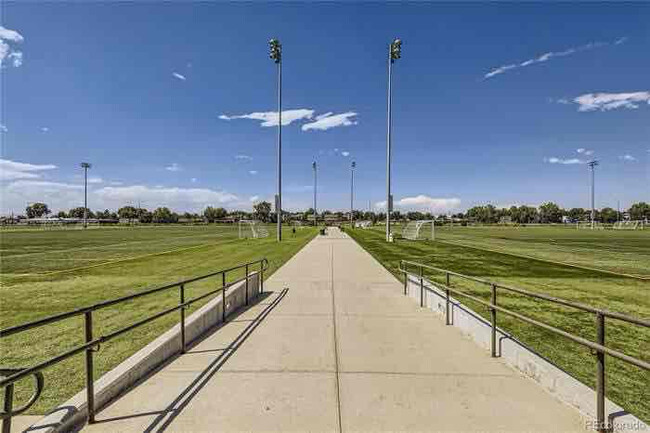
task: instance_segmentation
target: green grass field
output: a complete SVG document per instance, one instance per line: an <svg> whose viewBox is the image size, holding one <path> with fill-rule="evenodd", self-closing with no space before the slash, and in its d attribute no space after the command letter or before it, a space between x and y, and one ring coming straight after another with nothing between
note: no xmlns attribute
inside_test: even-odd
<svg viewBox="0 0 650 433"><path fill-rule="evenodd" d="M33 229L0 231L2 279L0 289L0 329L179 280L204 274L265 257L269 260L270 270L264 274L266 278L305 245L317 232L312 228L298 229L295 235L285 229L283 243L277 244L272 228L267 239L239 239L237 225L170 226L95 228L87 230L39 230ZM82 317L77 317L0 340L0 366L23 367L32 365L84 342ZM178 303L178 290L172 290L95 312L93 319L95 335L105 334ZM96 379L178 322L178 315L173 313L122 336L103 346L95 359ZM30 413L43 413L61 403L84 387L84 358L79 355L44 371L46 384L43 394ZM194 297L220 286L220 280L209 279L186 286L186 298ZM21 383L17 398L24 398L26 392ZM244 276L243 271L228 278L232 280ZM190 313L202 304L197 303L190 309Z"/></svg>
<svg viewBox="0 0 650 433"><path fill-rule="evenodd" d="M543 227L502 228L498 227L458 227L437 229L435 241L411 241L398 239L392 244L385 243L384 226L371 228L347 230L350 235L398 278L404 279L398 270L400 259L407 259L458 272L638 317L650 318L650 281L611 273L618 272L642 276L650 276L650 231L609 231ZM502 314L497 320L501 327L588 385L595 387L595 358L585 347ZM607 356L607 396L645 421L650 421L650 373ZM594 341L596 336L594 315L542 301L504 292L499 294L499 304ZM607 320L607 346L650 362L650 330L614 320ZM490 295L489 288L452 279L452 285L487 301ZM488 309L465 299L461 300L487 319ZM443 283L442 275L428 274L429 278Z"/></svg>

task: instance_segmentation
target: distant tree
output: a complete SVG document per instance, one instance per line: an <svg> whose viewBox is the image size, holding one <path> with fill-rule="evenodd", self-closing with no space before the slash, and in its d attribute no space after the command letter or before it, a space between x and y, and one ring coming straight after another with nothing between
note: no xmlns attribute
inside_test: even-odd
<svg viewBox="0 0 650 433"><path fill-rule="evenodd" d="M141 208L137 210L137 218L140 224L141 223L151 223L153 220L153 214L149 211L146 209Z"/></svg>
<svg viewBox="0 0 650 433"><path fill-rule="evenodd" d="M103 219L111 219L111 211L107 209L103 210L105 211L97 211L95 214L96 218Z"/></svg>
<svg viewBox="0 0 650 433"><path fill-rule="evenodd" d="M616 222L618 218L618 214L617 211L609 207L608 207L601 209L599 213L600 221L604 223L612 223Z"/></svg>
<svg viewBox="0 0 650 433"><path fill-rule="evenodd" d="M513 222L521 224L526 224L534 222L537 218L537 209L533 207L523 205L518 207L514 207L514 206L510 208L510 216Z"/></svg>
<svg viewBox="0 0 650 433"><path fill-rule="evenodd" d="M586 218L587 212L582 208L571 208L566 214L569 219L573 222L577 222L581 221Z"/></svg>
<svg viewBox="0 0 650 433"><path fill-rule="evenodd" d="M253 205L254 212L255 218L263 222L267 222L270 220L271 210L271 203L266 201L262 201Z"/></svg>
<svg viewBox="0 0 650 433"><path fill-rule="evenodd" d="M69 217L74 218L84 218L84 207L79 207L71 209L68 213ZM94 218L94 213L88 209L87 212L87 217L90 218Z"/></svg>
<svg viewBox="0 0 650 433"><path fill-rule="evenodd" d="M552 202L548 202L539 206L539 218L542 223L558 223L562 222L562 218L563 212L561 208L556 204Z"/></svg>
<svg viewBox="0 0 650 433"><path fill-rule="evenodd" d="M132 206L125 206L123 207L118 209L118 215L120 219L126 219L130 222L134 219L138 217L138 209Z"/></svg>
<svg viewBox="0 0 650 433"><path fill-rule="evenodd" d="M205 209L203 214L204 214L205 219L209 222L214 222L219 219L225 218L227 215L227 211L223 208L214 208L210 206Z"/></svg>
<svg viewBox="0 0 650 433"><path fill-rule="evenodd" d="M155 209L153 213L153 223L174 223L178 221L178 215L170 211L170 209L166 207L160 207Z"/></svg>
<svg viewBox="0 0 650 433"><path fill-rule="evenodd" d="M628 212L631 220L650 220L650 204L643 202L639 202L634 204L629 208Z"/></svg>
<svg viewBox="0 0 650 433"><path fill-rule="evenodd" d="M68 216L66 212L64 211L59 211L56 215L56 217L61 218L67 218Z"/></svg>
<svg viewBox="0 0 650 433"><path fill-rule="evenodd" d="M26 216L29 218L39 218L52 212L45 203L36 202L26 207Z"/></svg>

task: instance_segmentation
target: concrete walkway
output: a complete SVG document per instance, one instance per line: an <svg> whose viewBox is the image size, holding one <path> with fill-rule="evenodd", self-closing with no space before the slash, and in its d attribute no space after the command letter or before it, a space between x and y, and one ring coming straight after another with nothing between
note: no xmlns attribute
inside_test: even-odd
<svg viewBox="0 0 650 433"><path fill-rule="evenodd" d="M234 319L113 404L98 414L98 423L84 429L89 432L108 432L333 431L433 431L534 432L585 431L578 415L574 410L556 401L533 382L523 377L481 349L402 294L402 285L356 243L336 229L329 229L329 236L316 238L272 276L264 287L274 292Z"/></svg>

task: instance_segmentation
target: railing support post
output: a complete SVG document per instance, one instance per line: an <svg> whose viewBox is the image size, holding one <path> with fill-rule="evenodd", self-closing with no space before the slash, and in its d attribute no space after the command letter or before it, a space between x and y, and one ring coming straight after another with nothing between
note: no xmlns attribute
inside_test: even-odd
<svg viewBox="0 0 650 433"><path fill-rule="evenodd" d="M226 300L226 274L224 271L222 274L222 322L225 323L226 321L226 307L227 309Z"/></svg>
<svg viewBox="0 0 650 433"><path fill-rule="evenodd" d="M424 294L423 275L423 267L421 266L419 267L420 287L420 307L424 307Z"/></svg>
<svg viewBox="0 0 650 433"><path fill-rule="evenodd" d="M185 324L185 307L181 305L180 311L180 321L181 321L180 325L181 345L181 353L186 353L186 347ZM180 284L180 304L185 304L185 295L184 284Z"/></svg>
<svg viewBox="0 0 650 433"><path fill-rule="evenodd" d="M497 357L497 312L495 308L491 307L491 357ZM494 307L497 303L497 287L494 283L491 286L491 302Z"/></svg>
<svg viewBox="0 0 650 433"><path fill-rule="evenodd" d="M404 295L407 295L408 281L408 274L406 270L404 270Z"/></svg>
<svg viewBox="0 0 650 433"><path fill-rule="evenodd" d="M88 418L88 424L95 423L94 385L94 375L93 356L94 348L90 347L85 350L86 381L87 404ZM93 340L92 311L86 311L84 316L85 318L85 341L88 343Z"/></svg>
<svg viewBox="0 0 650 433"><path fill-rule="evenodd" d="M249 268L248 263L245 267L245 274L246 272L245 281L245 305L248 305L249 303Z"/></svg>
<svg viewBox="0 0 650 433"><path fill-rule="evenodd" d="M11 413L13 408L13 404L14 384L12 383L5 387L4 403L3 408L4 413ZM11 433L11 424L12 418L10 416L2 420L2 433Z"/></svg>
<svg viewBox="0 0 650 433"><path fill-rule="evenodd" d="M259 285L260 283L260 293L264 293L264 282L263 273L264 263L260 261Z"/></svg>
<svg viewBox="0 0 650 433"><path fill-rule="evenodd" d="M446 287L445 291L446 295L446 316L445 314L446 321L446 325L451 325L451 321L450 302L450 289L449 291L450 283L450 275L447 271L446 276Z"/></svg>
<svg viewBox="0 0 650 433"><path fill-rule="evenodd" d="M599 350L596 354L597 360L597 417L598 431L603 433L609 431L608 426L605 420L605 353ZM597 313L597 343L603 346L605 345L605 316L601 313Z"/></svg>

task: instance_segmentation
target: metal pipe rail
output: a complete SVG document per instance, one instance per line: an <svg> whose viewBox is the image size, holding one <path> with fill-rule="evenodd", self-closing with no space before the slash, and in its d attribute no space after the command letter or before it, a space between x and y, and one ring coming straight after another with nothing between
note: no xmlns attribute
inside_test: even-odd
<svg viewBox="0 0 650 433"><path fill-rule="evenodd" d="M260 279L260 289L263 293L263 276L268 267L268 260L265 258L189 279L146 290L133 294L105 301L23 324L0 330L0 339L80 315L84 315L85 343L30 367L15 369L0 369L0 388L5 387L4 409L0 413L2 424L2 433L10 433L12 417L27 410L37 401L44 385L42 370L80 353L85 351L86 385L88 408L88 422L92 424L95 420L93 358L93 353L98 350L100 345L123 334L180 309L181 349L182 353L186 351L185 330L185 311L190 305L221 292L223 301L222 320L226 321L226 293L228 288L246 280L245 301L248 306L248 282L251 276L258 274ZM98 310L145 296L168 290L174 288L179 288L179 303L143 319L105 335L93 337L92 313ZM13 409L13 398L14 384L31 375L35 375L36 387L34 393L24 405L17 409ZM185 300L185 286L186 284L221 275L221 286L215 289L189 300ZM227 273L243 269L246 275L226 284Z"/></svg>
<svg viewBox="0 0 650 433"><path fill-rule="evenodd" d="M538 327L552 332L591 349L597 357L597 429L601 432L609 431L609 426L605 419L605 354L646 370L650 370L650 363L630 356L605 346L605 318L610 318L650 329L650 320L628 316L623 314L593 307L583 304L492 282L487 280L420 263L407 260L400 260L399 271L404 274L404 294L407 294L408 275L418 278L420 285L420 304L424 307L424 269L430 270L445 275L445 284L435 283L445 289L446 305L445 313L447 326L451 324L450 302L450 293L470 299L490 309L491 335L491 357L497 357L497 311ZM502 289L507 291L573 308L595 314L597 325L597 343L588 340L555 327L502 307L497 304L497 289ZM491 303L477 297L451 287L451 276L490 286L491 290ZM410 271L414 266L418 272Z"/></svg>

